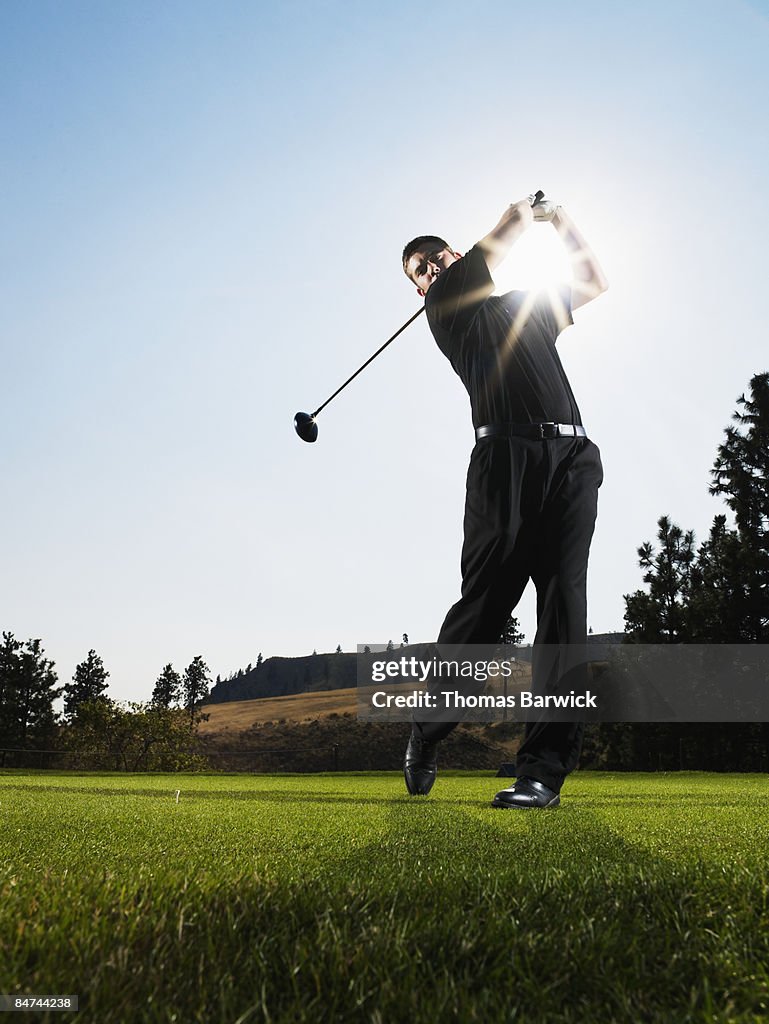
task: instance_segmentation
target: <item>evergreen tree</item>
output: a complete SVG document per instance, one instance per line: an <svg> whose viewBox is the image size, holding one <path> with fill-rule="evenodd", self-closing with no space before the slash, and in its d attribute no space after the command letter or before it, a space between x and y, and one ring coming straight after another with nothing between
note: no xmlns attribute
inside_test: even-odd
<svg viewBox="0 0 769 1024"><path fill-rule="evenodd" d="M649 585L649 592L638 591L624 597L626 605L625 620L627 631L636 643L674 643L687 639L686 609L691 591L692 564L696 556L693 531L683 532L681 528L670 521L666 515L658 520L658 540L661 548L656 553L650 542L646 542L638 549L639 565L647 570L642 579Z"/></svg>
<svg viewBox="0 0 769 1024"><path fill-rule="evenodd" d="M690 595L686 611L687 640L692 643L732 643L748 638L747 605L749 575L744 564L745 552L737 531L726 529L726 515L718 515L714 519L708 540L700 546L696 562L692 565Z"/></svg>
<svg viewBox="0 0 769 1024"><path fill-rule="evenodd" d="M7 747L17 746L17 700L19 665L19 653L22 645L11 632L3 632L3 643L0 649L0 745Z"/></svg>
<svg viewBox="0 0 769 1024"><path fill-rule="evenodd" d="M92 648L88 653L86 660L77 665L71 683L64 685L64 712L67 719L71 721L76 717L79 707L86 702L98 701L104 698L109 674L105 669L101 658Z"/></svg>
<svg viewBox="0 0 769 1024"><path fill-rule="evenodd" d="M185 670L182 683L183 703L190 716L190 728L194 723L196 706L202 702L209 694L210 674L208 667L201 656L196 656Z"/></svg>
<svg viewBox="0 0 769 1024"><path fill-rule="evenodd" d="M505 645L518 645L524 641L524 634L519 628L519 620L511 614L508 618L501 635L499 639L499 643Z"/></svg>
<svg viewBox="0 0 769 1024"><path fill-rule="evenodd" d="M54 663L44 658L40 639L31 639L24 643L17 641L11 632L3 632L3 643L0 647L0 746L13 747L43 747L51 740L55 732L56 715L53 709L53 702L63 690L55 687L57 676L54 670Z"/></svg>
<svg viewBox="0 0 769 1024"><path fill-rule="evenodd" d="M737 425L726 427L724 443L720 445L711 473L710 494L723 495L736 520L736 529L728 529L724 514L714 517L709 536L695 554L693 533L684 533L664 516L658 521L660 549L657 554L648 542L638 549L640 566L647 570L643 581L649 584L649 591L626 595L626 628L636 642L659 643L674 642L729 643L769 641L769 372L752 377L750 398L740 395L733 418Z"/></svg>
<svg viewBox="0 0 769 1024"><path fill-rule="evenodd" d="M708 538L694 555L692 533L683 534L664 517L659 522L660 551L657 555L647 542L638 551L641 566L647 570L644 581L650 585L648 594L641 591L625 596L627 629L635 642L745 643L769 641L769 372L752 377L750 398L740 395L732 426L727 427L711 472L710 494L723 496L735 519L736 529L727 528L726 515L715 515ZM769 752L769 722L717 727L717 731L704 725L656 724L612 727L618 735L622 729L630 746L630 763L625 767L683 767L691 761L699 767L708 767L714 740L718 737L721 767L743 768L755 763L756 751ZM605 735L608 726L599 727Z"/></svg>
<svg viewBox="0 0 769 1024"><path fill-rule="evenodd" d="M407 633L403 633L402 638L402 645L400 646L408 646L409 641Z"/></svg>
<svg viewBox="0 0 769 1024"><path fill-rule="evenodd" d="M388 652L390 652L394 650L394 644L392 640L389 640L386 646L387 653Z"/></svg>
<svg viewBox="0 0 769 1024"><path fill-rule="evenodd" d="M335 652L337 654L341 654L342 652L342 650L341 645L338 645Z"/></svg>
<svg viewBox="0 0 769 1024"><path fill-rule="evenodd" d="M172 664L168 663L163 669L155 684L151 699L152 706L166 708L178 705L181 695L182 680L180 676L173 668Z"/></svg>
<svg viewBox="0 0 769 1024"><path fill-rule="evenodd" d="M256 669L260 668L263 662L261 651L258 655L256 665ZM317 652L313 651L314 655Z"/></svg>
<svg viewBox="0 0 769 1024"><path fill-rule="evenodd" d="M710 494L722 495L735 517L740 550L735 559L735 567L743 584L742 588L736 588L732 598L739 603L739 636L731 642L769 642L769 373L754 375L750 382L750 397L740 396L737 401L740 408L731 415L735 425L727 427L725 441L720 445L711 473Z"/></svg>

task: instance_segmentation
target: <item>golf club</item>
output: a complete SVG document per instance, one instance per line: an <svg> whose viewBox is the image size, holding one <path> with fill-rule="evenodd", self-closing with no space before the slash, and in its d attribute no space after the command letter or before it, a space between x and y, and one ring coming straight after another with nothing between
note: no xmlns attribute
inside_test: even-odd
<svg viewBox="0 0 769 1024"><path fill-rule="evenodd" d="M423 312L425 307L423 306L414 314L357 370L321 405L311 414L304 412L296 412L294 419L294 425L297 435L306 442L311 443L317 441L318 429L316 418L321 411L393 341ZM545 192L537 190L531 205L533 206L542 201Z"/></svg>

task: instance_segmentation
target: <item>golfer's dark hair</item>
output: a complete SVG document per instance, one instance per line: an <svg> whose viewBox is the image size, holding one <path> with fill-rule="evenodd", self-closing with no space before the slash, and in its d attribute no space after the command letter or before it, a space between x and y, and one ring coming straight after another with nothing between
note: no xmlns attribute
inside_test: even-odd
<svg viewBox="0 0 769 1024"><path fill-rule="evenodd" d="M447 242L438 236L428 235L413 238L404 248L402 256L403 270L407 273L406 267L409 260L414 253L420 251L425 248L450 248Z"/></svg>

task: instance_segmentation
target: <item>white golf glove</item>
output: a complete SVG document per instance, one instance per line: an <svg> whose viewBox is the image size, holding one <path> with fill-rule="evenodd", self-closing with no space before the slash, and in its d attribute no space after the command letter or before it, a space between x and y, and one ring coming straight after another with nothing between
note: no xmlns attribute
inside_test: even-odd
<svg viewBox="0 0 769 1024"><path fill-rule="evenodd" d="M551 222L555 214L561 207L553 201L545 199L541 201L532 207L533 216L534 222ZM528 197L531 203L534 199L534 194Z"/></svg>

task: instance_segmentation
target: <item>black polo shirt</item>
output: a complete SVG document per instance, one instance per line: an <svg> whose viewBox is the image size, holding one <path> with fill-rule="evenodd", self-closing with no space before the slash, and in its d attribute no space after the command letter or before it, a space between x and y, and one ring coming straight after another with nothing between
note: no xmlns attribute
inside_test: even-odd
<svg viewBox="0 0 769 1024"><path fill-rule="evenodd" d="M429 324L438 346L447 357L469 393L474 427L492 423L512 423L553 422L581 424L580 412L555 346L560 330L572 323L570 285L538 292L512 291L500 296L491 295L495 287L481 249L476 245L461 259L442 272L427 292L425 305Z"/></svg>

